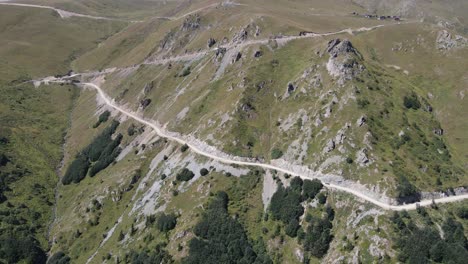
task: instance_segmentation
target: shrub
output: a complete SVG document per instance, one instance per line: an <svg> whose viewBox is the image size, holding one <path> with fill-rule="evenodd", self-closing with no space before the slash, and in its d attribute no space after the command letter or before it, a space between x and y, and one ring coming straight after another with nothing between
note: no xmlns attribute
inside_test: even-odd
<svg viewBox="0 0 468 264"><path fill-rule="evenodd" d="M77 183L84 179L85 178L89 168L90 164L90 163L87 157L81 153L80 153L70 165L67 170L62 179L62 184L67 185L71 183Z"/></svg>
<svg viewBox="0 0 468 264"><path fill-rule="evenodd" d="M189 65L188 67L185 67L179 75L179 77L183 77L187 76L191 73L191 69Z"/></svg>
<svg viewBox="0 0 468 264"><path fill-rule="evenodd" d="M291 188L295 191L299 192L300 194L303 185L303 181L299 176L298 178L297 176L293 178L290 183L290 188Z"/></svg>
<svg viewBox="0 0 468 264"><path fill-rule="evenodd" d="M357 104L359 109L363 109L367 107L370 103L367 99L359 99L361 98L357 99Z"/></svg>
<svg viewBox="0 0 468 264"><path fill-rule="evenodd" d="M246 232L243 227L236 218L231 217L228 212L228 202L229 198L225 192L219 192L210 202L201 220L194 228L195 237L190 240L188 244L189 248L189 253L187 257L182 260L182 263L272 263L266 254L266 250L264 244L260 242L253 246L247 236Z"/></svg>
<svg viewBox="0 0 468 264"><path fill-rule="evenodd" d="M409 96L405 96L403 100L403 102L404 106L408 109L412 109L416 110L420 108L421 106L421 105L417 96L415 93L413 93Z"/></svg>
<svg viewBox="0 0 468 264"><path fill-rule="evenodd" d="M421 196L419 192L414 185L411 184L406 177L402 176L400 176L398 181L397 190L397 199L400 204L403 203L411 203L420 201Z"/></svg>
<svg viewBox="0 0 468 264"><path fill-rule="evenodd" d="M459 217L463 219L468 219L468 206L465 205L461 207L456 210L456 212L458 216Z"/></svg>
<svg viewBox="0 0 468 264"><path fill-rule="evenodd" d="M301 204L302 198L300 192L291 188L284 188L283 186L279 186L277 190L273 195L270 204L270 209L272 216L275 220L280 220L284 223L288 223L294 219L298 219L303 213L304 209Z"/></svg>
<svg viewBox="0 0 468 264"><path fill-rule="evenodd" d="M202 176L206 176L209 172L206 168L202 168L200 171L200 175Z"/></svg>
<svg viewBox="0 0 468 264"><path fill-rule="evenodd" d="M313 199L320 191L323 187L323 184L318 179L314 179L312 180L304 180L303 187L302 185L303 194L306 199Z"/></svg>
<svg viewBox="0 0 468 264"><path fill-rule="evenodd" d="M286 225L285 229L285 233L289 236L292 237L296 237L297 233L297 232L300 227L299 223L297 219L293 219Z"/></svg>
<svg viewBox="0 0 468 264"><path fill-rule="evenodd" d="M273 159L277 159L283 156L283 152L280 150L276 148L272 150L271 154L271 158Z"/></svg>
<svg viewBox="0 0 468 264"><path fill-rule="evenodd" d="M322 192L318 194L317 199L320 205L321 204L325 204L327 199L327 196Z"/></svg>
<svg viewBox="0 0 468 264"><path fill-rule="evenodd" d="M136 132L136 129L134 124L132 124L128 127L127 132L127 133L129 136L133 136Z"/></svg>
<svg viewBox="0 0 468 264"><path fill-rule="evenodd" d="M173 214L167 214L163 213L157 218L156 225L159 231L163 232L167 232L175 228L175 227L177 223L177 217Z"/></svg>
<svg viewBox="0 0 468 264"><path fill-rule="evenodd" d="M66 255L66 254L61 251L58 251L47 260L47 264L66 264L70 263L70 257Z"/></svg>
<svg viewBox="0 0 468 264"><path fill-rule="evenodd" d="M97 128L101 123L103 123L107 122L110 116L110 112L106 110L107 111L105 111L99 115L98 120L93 126L93 128Z"/></svg>
<svg viewBox="0 0 468 264"><path fill-rule="evenodd" d="M181 152L184 152L188 150L189 148L190 147L186 144L184 144L181 148Z"/></svg>
<svg viewBox="0 0 468 264"><path fill-rule="evenodd" d="M305 235L304 242L304 249L309 252L315 257L320 258L324 256L328 250L333 237L331 234L332 223L327 219L313 218L310 225L308 226L307 231Z"/></svg>
<svg viewBox="0 0 468 264"><path fill-rule="evenodd" d="M188 169L186 168L185 168L177 174L176 179L179 181L189 181L194 177L194 173Z"/></svg>

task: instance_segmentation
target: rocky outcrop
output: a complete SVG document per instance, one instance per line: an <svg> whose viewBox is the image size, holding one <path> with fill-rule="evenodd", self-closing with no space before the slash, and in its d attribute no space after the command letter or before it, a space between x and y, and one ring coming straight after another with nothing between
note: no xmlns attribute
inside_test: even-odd
<svg viewBox="0 0 468 264"><path fill-rule="evenodd" d="M249 37L254 36L256 37L259 36L260 32L260 30L259 26L254 23L251 23L249 24L233 35L232 42L235 43L240 43L246 41Z"/></svg>
<svg viewBox="0 0 468 264"><path fill-rule="evenodd" d="M444 130L441 128L434 128L433 131L433 133L439 136L442 136L444 134Z"/></svg>
<svg viewBox="0 0 468 264"><path fill-rule="evenodd" d="M143 98L140 102L140 106L144 109L150 104L152 100L148 98L144 99Z"/></svg>
<svg viewBox="0 0 468 264"><path fill-rule="evenodd" d="M148 95L150 93L154 86L154 82L152 81L149 83L145 84L144 89L143 87L143 91L144 95Z"/></svg>
<svg viewBox="0 0 468 264"><path fill-rule="evenodd" d="M357 120L356 124L360 127L365 124L366 120L367 120L366 116L362 116Z"/></svg>
<svg viewBox="0 0 468 264"><path fill-rule="evenodd" d="M213 38L209 38L207 42L208 49L209 48L210 48L216 44L216 40Z"/></svg>
<svg viewBox="0 0 468 264"><path fill-rule="evenodd" d="M367 153L368 152L366 148L362 148L364 149L359 150L356 155L356 162L359 166L363 167L367 166L370 162L370 160Z"/></svg>
<svg viewBox="0 0 468 264"><path fill-rule="evenodd" d="M365 68L358 61L362 59L361 55L352 45L350 41L346 40L334 39L329 42L326 51L330 56L329 60L326 66L328 71L330 75L336 79L341 86L347 81L352 79L361 73Z"/></svg>
<svg viewBox="0 0 468 264"><path fill-rule="evenodd" d="M190 16L186 17L181 27L181 30L184 31L196 30L197 29L200 27L200 23L201 19L199 15L198 14L194 14L192 15L188 15Z"/></svg>
<svg viewBox="0 0 468 264"><path fill-rule="evenodd" d="M468 39L463 37L459 35L451 36L453 35L446 30L441 30L443 31L439 31L436 40L436 48L443 51L448 51L457 48L468 46Z"/></svg>
<svg viewBox="0 0 468 264"><path fill-rule="evenodd" d="M290 94L295 91L296 88L295 87L292 83L288 83L287 88L287 93Z"/></svg>
<svg viewBox="0 0 468 264"><path fill-rule="evenodd" d="M238 61L242 58L242 54L241 52L237 52L233 57L232 59L232 63L234 63Z"/></svg>
<svg viewBox="0 0 468 264"><path fill-rule="evenodd" d="M323 150L324 153L326 153L330 152L335 149L335 141L333 139L329 139L326 145Z"/></svg>

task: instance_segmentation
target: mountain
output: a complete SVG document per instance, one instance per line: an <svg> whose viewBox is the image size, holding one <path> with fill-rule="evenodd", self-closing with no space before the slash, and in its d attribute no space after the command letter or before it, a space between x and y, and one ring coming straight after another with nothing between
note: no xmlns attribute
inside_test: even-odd
<svg viewBox="0 0 468 264"><path fill-rule="evenodd" d="M9 263L81 263L311 263L352 262L463 263L468 255L467 237L468 130L466 97L468 42L466 34L466 6L464 2L418 1L225 1L44 1L1 4L0 34L3 44L0 50L1 83L0 177L0 260Z"/></svg>

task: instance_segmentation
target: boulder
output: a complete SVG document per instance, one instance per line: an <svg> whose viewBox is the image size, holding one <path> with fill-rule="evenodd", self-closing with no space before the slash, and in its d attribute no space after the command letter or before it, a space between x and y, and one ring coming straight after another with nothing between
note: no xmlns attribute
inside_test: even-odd
<svg viewBox="0 0 468 264"><path fill-rule="evenodd" d="M242 56L241 52L238 52L233 56L232 63L234 63L238 61L242 58Z"/></svg>
<svg viewBox="0 0 468 264"><path fill-rule="evenodd" d="M444 130L441 128L434 128L433 131L433 133L439 136L442 136L444 134Z"/></svg>
<svg viewBox="0 0 468 264"><path fill-rule="evenodd" d="M192 15L188 15L190 16L186 17L181 27L181 30L184 31L196 30L197 29L200 27L200 23L201 19L199 15L198 14L194 14Z"/></svg>
<svg viewBox="0 0 468 264"><path fill-rule="evenodd" d="M209 38L207 42L208 49L209 48L210 48L216 44L216 40L213 38Z"/></svg>
<svg viewBox="0 0 468 264"><path fill-rule="evenodd" d="M464 47L468 45L468 39L463 37L459 35L452 36L452 34L446 30L441 30L443 31L439 31L436 40L436 46L439 50L448 51L453 49L458 48Z"/></svg>
<svg viewBox="0 0 468 264"><path fill-rule="evenodd" d="M359 150L356 155L356 162L359 166L363 167L368 165L370 161L367 154L367 150L368 149L364 148L360 150Z"/></svg>
<svg viewBox="0 0 468 264"><path fill-rule="evenodd" d="M140 106L144 109L150 104L152 100L148 98L144 99L143 98L140 102Z"/></svg>
<svg viewBox="0 0 468 264"><path fill-rule="evenodd" d="M254 53L254 57L257 58L261 57L263 54L264 53L260 50L258 50Z"/></svg>
<svg viewBox="0 0 468 264"><path fill-rule="evenodd" d="M287 93L291 94L291 93L295 91L296 87L291 83L288 83L287 88Z"/></svg>
<svg viewBox="0 0 468 264"><path fill-rule="evenodd" d="M360 127L365 124L367 118L365 117L367 116L360 116L362 117L358 118L357 122L356 122L359 127Z"/></svg>
<svg viewBox="0 0 468 264"><path fill-rule="evenodd" d="M329 139L327 142L326 146L324 147L323 152L326 153L330 152L335 149L335 141L333 139Z"/></svg>

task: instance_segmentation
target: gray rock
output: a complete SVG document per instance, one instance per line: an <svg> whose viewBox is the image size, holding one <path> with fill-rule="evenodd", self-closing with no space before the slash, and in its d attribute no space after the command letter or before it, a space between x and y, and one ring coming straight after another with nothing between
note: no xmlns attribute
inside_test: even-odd
<svg viewBox="0 0 468 264"><path fill-rule="evenodd" d="M232 63L234 63L238 61L242 58L242 56L241 52L238 52L233 56Z"/></svg>
<svg viewBox="0 0 468 264"><path fill-rule="evenodd" d="M433 131L433 133L439 136L442 136L444 134L444 130L441 128L434 128Z"/></svg>
<svg viewBox="0 0 468 264"><path fill-rule="evenodd" d="M367 150L368 149L364 148L360 150L359 150L356 155L356 163L360 165L359 166L363 167L368 165L370 162L370 161L367 154Z"/></svg>
<svg viewBox="0 0 468 264"><path fill-rule="evenodd" d="M454 37L446 30L441 30L443 31L439 31L436 40L436 45L437 49L445 51L448 51L453 49L458 48L464 47L468 45L468 39L465 38L461 36L457 35Z"/></svg>
<svg viewBox="0 0 468 264"><path fill-rule="evenodd" d="M338 39L334 39L329 42L326 51L331 55L326 66L328 71L331 76L337 79L339 84L343 86L344 82L352 79L363 71L364 71L365 67L357 62L363 57L352 45L350 41L346 40L342 41Z"/></svg>
<svg viewBox="0 0 468 264"><path fill-rule="evenodd" d="M184 31L196 30L197 29L200 27L200 23L201 19L199 15L198 14L194 14L192 15L188 15L190 16L186 17L181 27L181 30Z"/></svg>
<svg viewBox="0 0 468 264"><path fill-rule="evenodd" d="M358 118L357 122L356 122L359 127L360 127L365 124L366 120L367 120L366 116L360 116L362 117Z"/></svg>
<svg viewBox="0 0 468 264"><path fill-rule="evenodd" d="M207 44L208 48L210 48L214 45L216 44L216 40L213 38L209 38Z"/></svg>
<svg viewBox="0 0 468 264"><path fill-rule="evenodd" d="M296 88L292 83L288 83L287 88L287 92L290 94L295 91Z"/></svg>
<svg viewBox="0 0 468 264"><path fill-rule="evenodd" d="M333 139L329 139L324 149L323 150L324 153L326 153L330 152L335 149L335 141Z"/></svg>
<svg viewBox="0 0 468 264"><path fill-rule="evenodd" d="M263 54L264 53L260 50L258 50L254 53L254 57L257 58L261 57Z"/></svg>

